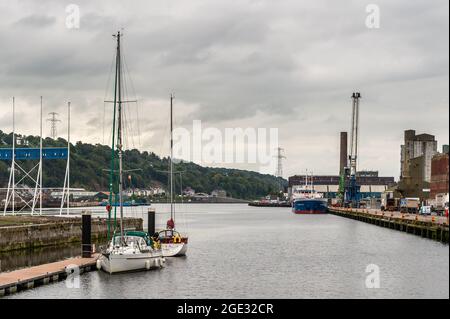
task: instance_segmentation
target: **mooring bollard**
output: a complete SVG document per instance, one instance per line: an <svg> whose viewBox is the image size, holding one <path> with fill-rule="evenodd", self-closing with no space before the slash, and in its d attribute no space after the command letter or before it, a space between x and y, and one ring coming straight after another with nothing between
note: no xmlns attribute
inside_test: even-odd
<svg viewBox="0 0 450 319"><path fill-rule="evenodd" d="M91 231L91 213L89 212L83 212L82 215L82 257L85 258L90 258L92 255Z"/></svg>
<svg viewBox="0 0 450 319"><path fill-rule="evenodd" d="M147 229L147 230L150 236L153 236L151 235L155 234L155 209L153 208L149 208L148 211Z"/></svg>

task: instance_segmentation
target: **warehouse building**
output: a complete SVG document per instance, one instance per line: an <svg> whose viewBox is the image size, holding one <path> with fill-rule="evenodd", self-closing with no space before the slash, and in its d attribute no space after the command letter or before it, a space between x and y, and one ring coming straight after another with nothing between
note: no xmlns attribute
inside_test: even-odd
<svg viewBox="0 0 450 319"><path fill-rule="evenodd" d="M442 153L435 154L432 159L431 166L430 198L432 205L437 208L445 206L447 202L448 206L449 190L449 149L448 145L444 145L443 148Z"/></svg>
<svg viewBox="0 0 450 319"><path fill-rule="evenodd" d="M418 136L414 130L408 130L404 132L404 143L401 147L401 167L400 180L411 178L411 161L416 160L416 167L412 168L417 170L417 162L421 162L421 169L424 171L420 173L424 181L429 183L431 180L431 162L432 158L437 152L437 141L435 140L435 136L428 134L419 134ZM417 159L421 157L418 161Z"/></svg>
<svg viewBox="0 0 450 319"><path fill-rule="evenodd" d="M360 191L363 198L381 198L381 194L391 186L395 184L395 180L394 177L380 177L378 171L362 171L357 173L357 183L362 186ZM339 186L340 177L336 175L318 175L314 176L308 176L308 183L312 183L314 185L314 189L318 192L323 193L325 198L333 199L337 197ZM301 186L306 184L306 175L295 175L290 177L289 178L289 190L294 186Z"/></svg>
<svg viewBox="0 0 450 319"><path fill-rule="evenodd" d="M401 147L401 165L400 180L397 188L403 197L417 197L424 201L435 197L431 193L432 169L432 161L436 154L438 154L437 147L437 142L434 136L429 134L419 134L418 136L414 130L408 130L404 132L404 143Z"/></svg>

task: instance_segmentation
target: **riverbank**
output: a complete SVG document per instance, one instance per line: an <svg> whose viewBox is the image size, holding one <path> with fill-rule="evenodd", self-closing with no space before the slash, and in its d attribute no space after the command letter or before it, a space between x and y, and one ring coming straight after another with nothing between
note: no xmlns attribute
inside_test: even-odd
<svg viewBox="0 0 450 319"><path fill-rule="evenodd" d="M403 214L399 212L389 212L389 213L376 210L362 209L338 208L330 208L329 211L331 214L356 220L408 233L445 243L449 243L449 228L448 219L444 217L430 216L422 216L407 214Z"/></svg>
<svg viewBox="0 0 450 319"><path fill-rule="evenodd" d="M81 242L81 217L31 216L0 216L0 252L27 249L32 249L50 246L56 246L64 244ZM105 218L92 218L92 241L98 241L107 237L107 223ZM143 230L143 220L139 218L128 217L124 219L124 227L139 230Z"/></svg>

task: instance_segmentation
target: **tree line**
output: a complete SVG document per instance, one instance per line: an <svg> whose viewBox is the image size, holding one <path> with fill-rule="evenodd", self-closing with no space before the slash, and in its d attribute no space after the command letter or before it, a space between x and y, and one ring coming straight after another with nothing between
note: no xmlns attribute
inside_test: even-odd
<svg viewBox="0 0 450 319"><path fill-rule="evenodd" d="M179 162L174 165L174 170L181 173L174 176L175 190L179 193L181 188L190 187L197 192L211 193L214 189L222 189L226 191L228 196L241 199L255 199L278 191L280 186L286 184L286 180L278 178L272 175L243 170L222 168L204 167L191 162ZM111 157L111 148L105 145L84 143L79 141L71 145L71 156L70 160L71 166L70 174L71 187L95 191L109 190L109 172ZM159 186L167 189L168 183L168 176L169 158L165 157L162 158L152 152L131 149L124 152L124 169L130 171L125 178L125 188L135 188L146 189ZM46 160L43 167L43 187L62 187L66 166L66 160ZM39 147L39 137L16 135L24 146L20 145L15 147ZM0 187L7 187L9 177L8 162L0 161ZM44 147L67 147L67 141L61 138L55 139L45 138L43 143ZM0 148L12 146L12 134L6 134L0 130ZM22 166L30 170L36 164L35 160L27 162L21 162Z"/></svg>

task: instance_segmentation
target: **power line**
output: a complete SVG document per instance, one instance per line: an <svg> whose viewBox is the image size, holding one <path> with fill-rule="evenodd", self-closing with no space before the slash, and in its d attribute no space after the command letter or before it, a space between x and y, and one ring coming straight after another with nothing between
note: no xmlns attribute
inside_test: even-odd
<svg viewBox="0 0 450 319"><path fill-rule="evenodd" d="M57 137L57 122L61 122L61 120L57 119L57 117L59 114L55 112L51 112L48 114L52 117L46 120L51 123L51 134L50 132L51 138L56 139Z"/></svg>
<svg viewBox="0 0 450 319"><path fill-rule="evenodd" d="M280 147L279 147L275 150L277 150L277 157L276 155L277 161L277 167L276 176L282 178L283 176L283 171L282 160L287 158L283 155L284 149Z"/></svg>

